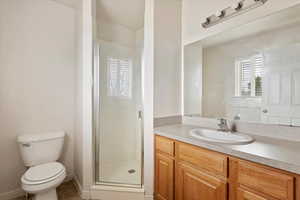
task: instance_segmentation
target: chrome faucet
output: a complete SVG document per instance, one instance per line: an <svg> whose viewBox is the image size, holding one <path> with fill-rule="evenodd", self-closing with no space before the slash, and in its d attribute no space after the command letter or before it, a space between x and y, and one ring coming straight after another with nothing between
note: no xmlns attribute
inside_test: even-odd
<svg viewBox="0 0 300 200"><path fill-rule="evenodd" d="M218 131L228 132L231 131L229 127L228 126L227 120L223 118L218 119L219 122L218 125L219 128Z"/></svg>

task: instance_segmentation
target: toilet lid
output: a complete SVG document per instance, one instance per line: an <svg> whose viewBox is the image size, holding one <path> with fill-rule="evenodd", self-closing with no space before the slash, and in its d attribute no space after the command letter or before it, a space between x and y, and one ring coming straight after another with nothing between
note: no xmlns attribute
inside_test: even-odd
<svg viewBox="0 0 300 200"><path fill-rule="evenodd" d="M24 177L27 181L34 182L39 182L45 180L50 179L61 173L64 169L65 170L64 166L60 163L56 162L51 162L53 163L48 163L40 165L35 166L28 169L24 175Z"/></svg>

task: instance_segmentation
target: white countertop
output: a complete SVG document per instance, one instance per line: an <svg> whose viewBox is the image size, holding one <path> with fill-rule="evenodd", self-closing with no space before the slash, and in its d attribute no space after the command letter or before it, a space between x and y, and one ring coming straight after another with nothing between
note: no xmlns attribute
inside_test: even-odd
<svg viewBox="0 0 300 200"><path fill-rule="evenodd" d="M172 139L191 144L211 150L219 152L240 158L262 164L294 173L300 174L300 142L296 142L273 138L254 135L250 135L256 140L254 142L249 144L243 145L226 145L214 143L210 143L203 141L198 140L194 138L189 135L190 130L202 127L189 125L179 124L166 126L158 127L154 129L154 133L158 135L167 137Z"/></svg>

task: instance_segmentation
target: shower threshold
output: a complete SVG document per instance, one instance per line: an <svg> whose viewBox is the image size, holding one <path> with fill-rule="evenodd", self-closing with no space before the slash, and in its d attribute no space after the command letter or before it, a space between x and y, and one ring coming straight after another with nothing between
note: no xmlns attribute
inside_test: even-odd
<svg viewBox="0 0 300 200"><path fill-rule="evenodd" d="M124 185L133 187L137 188L141 188L141 170L140 161L136 160L128 160L126 161L121 161L117 163L116 162L112 163L106 163L99 166L100 168L100 179L99 183L102 185L124 186Z"/></svg>

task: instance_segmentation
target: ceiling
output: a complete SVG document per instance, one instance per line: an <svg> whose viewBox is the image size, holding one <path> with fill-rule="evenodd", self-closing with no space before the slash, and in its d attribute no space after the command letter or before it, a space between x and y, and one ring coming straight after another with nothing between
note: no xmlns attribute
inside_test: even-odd
<svg viewBox="0 0 300 200"><path fill-rule="evenodd" d="M145 0L96 0L96 10L97 14L96 15L98 19L110 22L121 25L133 30L137 30L143 27L144 21ZM52 0L70 7L75 8L79 8L79 3L83 0Z"/></svg>
<svg viewBox="0 0 300 200"><path fill-rule="evenodd" d="M130 29L135 30L137 30L143 27L144 21L145 0L96 0L97 18L103 20L125 26Z"/></svg>

